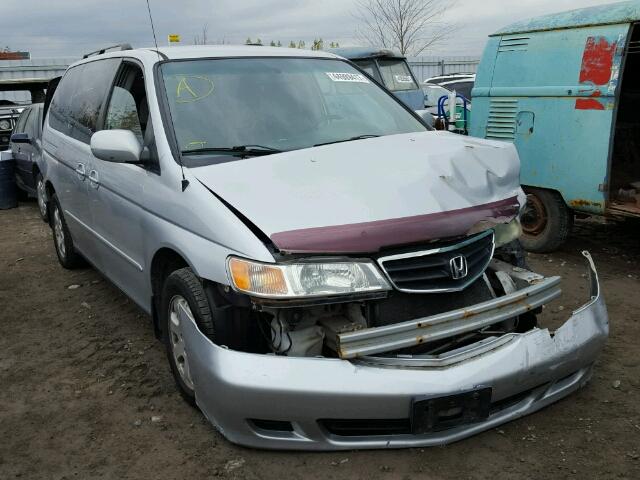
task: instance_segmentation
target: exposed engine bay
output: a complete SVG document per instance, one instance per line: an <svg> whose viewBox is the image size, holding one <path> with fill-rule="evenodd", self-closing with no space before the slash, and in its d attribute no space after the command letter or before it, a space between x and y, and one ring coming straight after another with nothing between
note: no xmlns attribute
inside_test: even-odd
<svg viewBox="0 0 640 480"><path fill-rule="evenodd" d="M536 314L543 304L538 297L532 298L528 289L545 280L552 285L544 295L544 303L559 295L558 278L548 279L519 267L515 267L499 260L494 260L482 276L464 291L435 294L412 294L393 292L385 299L362 302L322 305L305 308L265 308L263 312L272 316L269 326L270 348L276 354L292 356L322 356L350 358L373 354L393 355L403 357L439 355L471 344L513 332L522 333L537 326ZM373 338L353 351L347 347L349 336L359 335ZM405 328L411 338L407 340L386 341L386 337ZM486 305L489 311L498 310L477 324L473 321L486 309L478 307ZM506 308L505 303L513 303L513 309ZM499 303L502 298L509 301Z"/></svg>
<svg viewBox="0 0 640 480"><path fill-rule="evenodd" d="M438 254L418 256L420 263L416 268L414 257L401 259L392 265L398 271L390 274L389 256L377 260L395 282L396 288L412 287L393 290L377 296L352 299L323 299L307 305L253 301L254 318L260 331L266 353L296 357L329 357L347 359L374 355L406 358L435 356L510 333L523 333L537 326L537 315L543 304L560 295L559 277L545 278L518 265L524 265L523 260L506 247L494 252L493 238L480 233L467 245L429 250ZM451 283L449 268L462 250L465 254L466 282ZM412 290L421 282L421 288L433 290L421 294ZM410 273L401 278L397 273Z"/></svg>

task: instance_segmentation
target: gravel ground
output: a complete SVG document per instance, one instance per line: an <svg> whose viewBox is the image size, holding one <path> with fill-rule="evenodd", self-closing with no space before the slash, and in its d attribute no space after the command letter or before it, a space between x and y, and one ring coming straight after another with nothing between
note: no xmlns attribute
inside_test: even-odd
<svg viewBox="0 0 640 480"><path fill-rule="evenodd" d="M584 389L540 412L466 440L444 447L390 451L359 451L331 453L272 452L248 449L230 444L207 423L199 412L185 404L176 392L162 345L154 339L150 319L94 269L67 271L58 266L49 228L39 220L35 203L28 202L16 209L0 212L0 426L0 479L18 478L37 479L111 478L204 479L215 477L259 479L266 478L306 479L321 478L385 479L588 478L640 478L640 321L640 246L638 225L606 225L590 222L580 223L568 244L554 255L528 257L531 267L544 274L561 274L564 278L564 295L546 310L546 323L557 326L573 307L585 301L587 293L580 250L589 248L598 266L611 320L611 338L596 366L593 379Z"/></svg>

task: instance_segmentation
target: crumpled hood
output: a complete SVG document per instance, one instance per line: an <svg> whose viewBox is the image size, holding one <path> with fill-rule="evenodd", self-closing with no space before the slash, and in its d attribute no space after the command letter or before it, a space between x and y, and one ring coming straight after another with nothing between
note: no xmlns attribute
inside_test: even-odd
<svg viewBox="0 0 640 480"><path fill-rule="evenodd" d="M509 143L479 140L443 132L425 132L381 137L323 146L190 169L197 179L247 218L267 235L279 249L288 252L347 253L375 252L382 248L462 235L513 219L525 199L519 184L519 160L514 146Z"/></svg>

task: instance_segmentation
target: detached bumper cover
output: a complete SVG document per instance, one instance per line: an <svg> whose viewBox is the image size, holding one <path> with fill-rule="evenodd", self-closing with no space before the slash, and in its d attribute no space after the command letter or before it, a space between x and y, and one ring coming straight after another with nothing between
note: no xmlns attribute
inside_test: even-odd
<svg viewBox="0 0 640 480"><path fill-rule="evenodd" d="M596 271L590 256L584 252L589 265L591 288L591 300L572 314L568 321L552 334L546 329L535 329L522 334L509 334L479 343L472 347L416 362L388 361L367 357L357 360L318 358L300 358L242 353L217 346L200 333L193 321L185 321L185 336L198 405L211 422L232 442L262 448L325 450L364 448L393 448L440 445L464 438L533 412L569 394L584 385L590 377L592 365L608 337L608 320L606 307L600 292ZM414 398L443 397L473 390L480 387L492 387L492 409L488 419L442 431L419 434L402 434L345 436L330 432L320 419L407 419ZM248 419L278 420L292 423L292 432L260 429Z"/></svg>

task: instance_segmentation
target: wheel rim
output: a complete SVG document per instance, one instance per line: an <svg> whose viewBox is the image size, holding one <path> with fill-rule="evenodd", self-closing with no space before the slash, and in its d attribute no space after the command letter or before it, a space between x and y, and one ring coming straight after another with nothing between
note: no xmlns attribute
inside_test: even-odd
<svg viewBox="0 0 640 480"><path fill-rule="evenodd" d="M40 211L41 216L46 219L47 213L47 208L45 198L45 189L43 180L38 180L37 185L37 200Z"/></svg>
<svg viewBox="0 0 640 480"><path fill-rule="evenodd" d="M64 231L62 223L61 215L58 206L54 210L54 234L56 246L59 253L64 259L66 256L66 249L65 244Z"/></svg>
<svg viewBox="0 0 640 480"><path fill-rule="evenodd" d="M169 307L169 338L171 345L171 350L175 364L181 379L188 388L194 390L193 382L191 377L190 370L183 334L180 312L181 307L186 312L190 319L194 319L187 301L181 295L176 295L171 299Z"/></svg>
<svg viewBox="0 0 640 480"><path fill-rule="evenodd" d="M548 215L543 203L540 198L533 194L527 194L527 201L521 218L521 222L523 233L530 235L538 235L546 228L548 221Z"/></svg>

